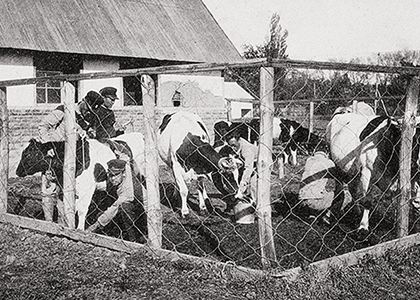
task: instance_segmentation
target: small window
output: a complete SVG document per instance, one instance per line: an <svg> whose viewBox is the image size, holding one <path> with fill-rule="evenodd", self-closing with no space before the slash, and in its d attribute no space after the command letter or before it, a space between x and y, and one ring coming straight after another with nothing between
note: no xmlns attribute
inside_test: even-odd
<svg viewBox="0 0 420 300"><path fill-rule="evenodd" d="M175 91L174 95L172 97L173 106L176 107L177 107L181 106L182 102L182 97L183 99L182 95L179 91Z"/></svg>
<svg viewBox="0 0 420 300"><path fill-rule="evenodd" d="M123 98L123 102L124 106L143 106L142 91L140 77L124 77L123 79L124 93Z"/></svg>
<svg viewBox="0 0 420 300"><path fill-rule="evenodd" d="M37 83L36 88L37 97L36 98L36 104L57 104L61 103L61 89L63 85L63 81L50 81L42 83ZM39 77L56 75L60 75L63 73L56 71L46 71L36 70L36 76Z"/></svg>

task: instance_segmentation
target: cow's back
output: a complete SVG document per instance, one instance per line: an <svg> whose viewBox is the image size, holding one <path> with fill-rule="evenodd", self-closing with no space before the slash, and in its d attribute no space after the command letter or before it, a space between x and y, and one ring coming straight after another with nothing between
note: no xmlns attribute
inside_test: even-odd
<svg viewBox="0 0 420 300"><path fill-rule="evenodd" d="M346 172L358 169L361 157L363 147L371 141L366 139L363 143L360 140L360 135L368 123L378 116L371 116L367 117L359 114L351 113L346 113L344 114L339 114L334 116L327 126L326 133L327 141L330 147L331 157L334 162L341 169ZM367 152L363 152L364 154L368 154Z"/></svg>
<svg viewBox="0 0 420 300"><path fill-rule="evenodd" d="M171 154L175 153L189 133L198 136L203 142L210 143L208 132L202 120L198 115L191 113L182 111L178 111L170 116L170 120L166 115L164 120L166 123L164 127L160 126L158 137L158 150L162 159L168 164L171 160Z"/></svg>

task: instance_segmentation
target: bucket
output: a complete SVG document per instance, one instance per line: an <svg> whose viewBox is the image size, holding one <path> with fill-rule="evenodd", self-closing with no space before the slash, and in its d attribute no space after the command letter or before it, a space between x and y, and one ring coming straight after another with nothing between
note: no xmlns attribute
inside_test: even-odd
<svg viewBox="0 0 420 300"><path fill-rule="evenodd" d="M251 203L247 202L240 201L235 205L234 210L236 223L241 224L253 224L255 220L255 209L253 205Z"/></svg>

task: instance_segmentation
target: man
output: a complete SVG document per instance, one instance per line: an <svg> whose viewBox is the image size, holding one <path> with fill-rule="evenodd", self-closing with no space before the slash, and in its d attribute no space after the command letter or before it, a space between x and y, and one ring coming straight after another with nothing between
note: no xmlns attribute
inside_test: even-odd
<svg viewBox="0 0 420 300"><path fill-rule="evenodd" d="M327 224L330 224L330 217L331 213L330 208L334 199L336 186L336 182L333 176L335 171L335 165L333 161L328 158L327 151L323 149L318 149L313 155L307 159L301 181L301 186L299 192L299 199L301 202L301 206L309 210L309 219L315 219L319 216L322 216L321 221Z"/></svg>
<svg viewBox="0 0 420 300"><path fill-rule="evenodd" d="M108 167L108 182L111 188L113 187L117 189L117 199L104 213L99 216L97 221L86 230L89 232L93 232L99 229L103 228L110 223L117 214L119 209L125 203L134 201L134 189L132 171L130 164L124 160L120 159L113 159L107 163Z"/></svg>
<svg viewBox="0 0 420 300"><path fill-rule="evenodd" d="M95 123L96 137L99 141L104 142L111 138L112 138L124 133L122 127L116 124L116 120L114 112L112 109L112 107L118 98L117 94L117 89L113 87L103 87L99 92L104 100L103 104L99 106L96 110L94 110L96 118L95 119Z"/></svg>
<svg viewBox="0 0 420 300"><path fill-rule="evenodd" d="M232 147L238 156L238 157L242 159L244 163L243 168L243 173L240 179L239 185L239 189L238 193L246 197L250 197L252 202L256 202L256 186L257 182L256 169L256 163L258 156L258 147L254 144L252 144L246 140L241 137L237 131L235 131L225 137L228 144Z"/></svg>
<svg viewBox="0 0 420 300"><path fill-rule="evenodd" d="M58 212L58 224L64 224L64 218L63 214L64 210L63 203L59 198L61 191L56 178L52 171L48 170L41 175L41 183L42 203L45 220L52 222L54 207L57 206ZM64 109L64 105L59 105L42 119L38 127L38 135L35 139L41 143L65 141ZM77 129L80 133L85 132L90 135L92 129L89 120L88 112L93 109L102 104L103 100L101 95L91 90L76 107L76 121L80 128ZM55 153L51 153L52 157Z"/></svg>

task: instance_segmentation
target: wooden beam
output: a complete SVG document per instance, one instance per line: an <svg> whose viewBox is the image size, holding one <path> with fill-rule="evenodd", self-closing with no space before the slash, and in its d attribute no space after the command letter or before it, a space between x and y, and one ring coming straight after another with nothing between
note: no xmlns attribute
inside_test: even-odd
<svg viewBox="0 0 420 300"><path fill-rule="evenodd" d="M63 196L65 220L69 228L75 228L75 204L76 182L75 176L76 170L76 142L77 138L76 131L75 108L75 89L73 85L67 82L61 90L61 98L64 105L64 112L65 138L64 160L63 169Z"/></svg>
<svg viewBox="0 0 420 300"><path fill-rule="evenodd" d="M373 65L327 62L303 61L284 59L254 59L240 62L226 63L215 63L193 64L177 65L154 67L93 73L77 74L70 74L49 76L11 80L0 81L0 86L8 86L23 85L39 83L43 83L51 81L72 81L118 77L126 77L139 76L143 74L153 75L160 74L181 74L225 70L231 68L249 68L253 67L257 68L267 66L278 68L319 69L348 71L361 72L384 73L390 73L414 75L420 75L420 67L393 67Z"/></svg>
<svg viewBox="0 0 420 300"><path fill-rule="evenodd" d="M0 89L0 214L7 213L8 184L9 164L9 120L7 104L6 89Z"/></svg>
<svg viewBox="0 0 420 300"><path fill-rule="evenodd" d="M398 207L397 220L397 228L398 236L401 237L408 235L410 202L411 196L411 174L412 152L412 146L416 123L418 100L420 81L419 77L413 77L409 85L407 93L405 111L402 125L401 142L401 146L399 158L400 172L400 176L399 180L401 193Z"/></svg>
<svg viewBox="0 0 420 300"><path fill-rule="evenodd" d="M270 191L271 179L270 181L272 162L273 129L274 103L273 105L274 89L274 69L271 67L262 67L260 71L260 80L261 84L260 93L261 102L260 107L260 131L261 133L259 141L257 165L258 176L257 183L257 211L259 230L259 235L261 250L261 256L263 268L267 269L277 262L272 228L271 209L271 200Z"/></svg>
<svg viewBox="0 0 420 300"><path fill-rule="evenodd" d="M146 172L147 200L145 205L147 213L148 234L150 246L154 248L161 248L162 244L162 224L163 220L160 202L159 187L159 161L157 147L157 126L155 118L155 99L156 101L155 85L153 79L147 75L142 75L141 79L143 99L143 104L144 126L146 130L145 141L145 146Z"/></svg>
<svg viewBox="0 0 420 300"><path fill-rule="evenodd" d="M231 263L224 263L211 259L199 257L163 249L154 248L146 245L106 236L96 234L85 231L71 229L55 223L15 215L9 214L0 214L0 222L45 233L67 238L100 247L131 254L140 252L151 255L152 257L170 261L184 260L195 264L217 266L222 270L223 275L227 275L234 278L250 280L267 276L267 272L252 269L235 265Z"/></svg>

